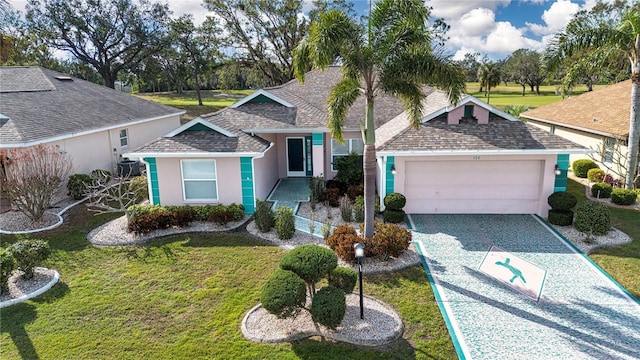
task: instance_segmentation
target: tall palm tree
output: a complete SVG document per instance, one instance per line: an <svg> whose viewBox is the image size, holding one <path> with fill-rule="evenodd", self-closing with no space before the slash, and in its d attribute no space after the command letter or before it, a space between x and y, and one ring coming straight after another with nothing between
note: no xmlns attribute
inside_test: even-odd
<svg viewBox="0 0 640 360"><path fill-rule="evenodd" d="M423 109L422 101L425 97L421 90L421 84L436 84L446 89L452 102L457 102L465 89L465 78L462 69L441 53L433 50L428 22L429 12L421 0L381 0L376 3L366 27L357 23L342 11L332 10L323 13L310 27L308 34L295 49L293 57L295 77L304 82L304 74L310 67L324 69L337 62L342 63L342 80L331 89L328 99L328 127L334 139L343 143L342 129L347 113L358 97L364 96L366 100L366 115L360 125L364 142L365 214L365 237L370 238L373 234L376 163L374 113L374 102L377 94L382 92L396 96L404 101L412 126L419 127Z"/></svg>
<svg viewBox="0 0 640 360"><path fill-rule="evenodd" d="M637 4L623 12L618 22L612 24L593 21L593 18L585 18L570 23L565 31L556 35L546 52L547 63L552 65L560 63L562 59L570 57L580 52L589 51L591 59L606 59L612 54L625 57L629 60L632 80L628 146L629 155L627 158L625 184L627 188L632 189L634 177L638 167L638 153L640 146L640 5Z"/></svg>
<svg viewBox="0 0 640 360"><path fill-rule="evenodd" d="M480 82L481 86L485 88L485 95L487 98L487 103L490 103L490 96L491 88L499 85L501 81L501 74L496 64L489 62L485 62L478 67L477 77Z"/></svg>

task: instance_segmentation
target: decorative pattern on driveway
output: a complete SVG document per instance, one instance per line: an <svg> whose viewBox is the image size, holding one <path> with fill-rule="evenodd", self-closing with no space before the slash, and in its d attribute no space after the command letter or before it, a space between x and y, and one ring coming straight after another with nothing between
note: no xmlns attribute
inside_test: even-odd
<svg viewBox="0 0 640 360"><path fill-rule="evenodd" d="M640 303L589 259L542 220L532 215L409 215L414 231L413 235L435 295L461 359L527 358L538 359L636 359L640 357ZM492 245L547 271L539 303L483 272L479 268Z"/></svg>

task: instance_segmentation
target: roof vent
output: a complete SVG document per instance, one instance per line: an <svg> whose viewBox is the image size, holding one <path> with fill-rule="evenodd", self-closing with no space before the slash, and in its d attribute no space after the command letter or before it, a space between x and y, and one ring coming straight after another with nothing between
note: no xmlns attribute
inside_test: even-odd
<svg viewBox="0 0 640 360"><path fill-rule="evenodd" d="M54 78L60 81L73 81L73 79L71 77L67 76L55 76Z"/></svg>

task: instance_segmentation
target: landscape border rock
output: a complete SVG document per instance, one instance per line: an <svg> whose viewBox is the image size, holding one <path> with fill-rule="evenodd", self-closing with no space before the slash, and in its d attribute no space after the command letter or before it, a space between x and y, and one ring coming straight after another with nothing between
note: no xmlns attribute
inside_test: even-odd
<svg viewBox="0 0 640 360"><path fill-rule="evenodd" d="M27 281L31 284L35 284L36 289L31 289L22 295L15 297L11 297L7 300L0 302L0 308L2 308L24 302L40 295L52 288L60 279L60 275L57 270L40 267L35 267L34 270L35 275L33 276L43 277L44 281L39 282ZM12 295L12 288L16 288L16 284L21 281L21 273L16 271L9 279L9 283L10 295ZM51 278L45 284L44 282L48 278Z"/></svg>

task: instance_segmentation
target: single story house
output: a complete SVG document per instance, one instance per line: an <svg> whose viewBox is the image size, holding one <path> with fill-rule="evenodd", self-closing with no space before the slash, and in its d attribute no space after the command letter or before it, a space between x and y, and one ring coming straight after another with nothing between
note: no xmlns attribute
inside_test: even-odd
<svg viewBox="0 0 640 360"><path fill-rule="evenodd" d="M631 101L631 79L609 86L569 98L561 101L524 112L521 115L528 123L596 151L591 155L602 168L610 168L616 172L620 158L628 155L629 122ZM571 162L583 158L591 158L586 154L573 154L569 157ZM615 153L617 148L619 154Z"/></svg>
<svg viewBox="0 0 640 360"><path fill-rule="evenodd" d="M565 188L569 154L589 151L583 147L525 123L468 95L456 105L450 104L445 92L425 87L425 117L419 129L410 129L402 102L397 98L379 94L375 103L378 175L377 187L380 198L391 192L399 192L408 196L406 211L417 213L531 213L546 215L546 197L553 192ZM302 84L295 80L280 86L258 90L225 109L197 118L173 131L126 154L130 158L140 159L148 165L151 203L166 205L242 202L249 214L253 212L256 199L265 199L280 178L319 176L329 180L336 175L332 160L352 152L363 153L363 143L358 124L364 117L364 99L360 98L349 111L344 127L345 143L341 144L332 138L326 126L326 99L332 86L340 80L340 67L331 67L324 71L311 71Z"/></svg>
<svg viewBox="0 0 640 360"><path fill-rule="evenodd" d="M88 173L95 169L113 170L123 153L140 146L180 126L180 117L185 111L166 106L51 70L40 67L8 67L2 66L0 70L0 151L15 148L25 148L40 144L57 145L72 157L74 173Z"/></svg>

